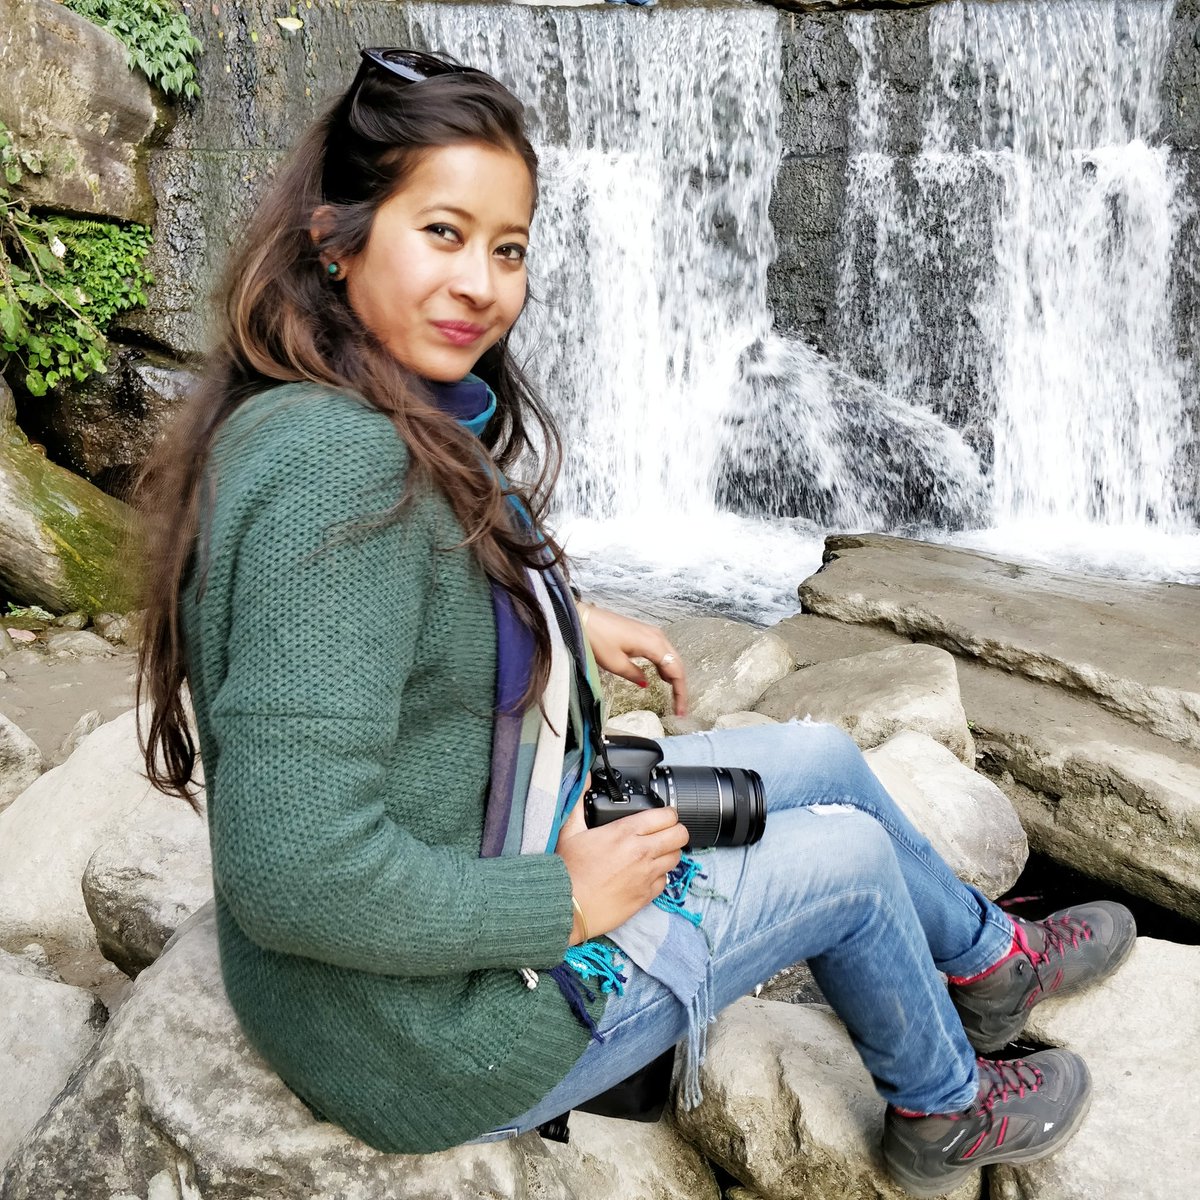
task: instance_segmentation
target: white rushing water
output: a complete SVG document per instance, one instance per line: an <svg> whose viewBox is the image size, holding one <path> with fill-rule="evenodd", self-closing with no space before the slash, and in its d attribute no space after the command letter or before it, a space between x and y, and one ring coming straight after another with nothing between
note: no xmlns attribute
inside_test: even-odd
<svg viewBox="0 0 1200 1200"><path fill-rule="evenodd" d="M534 380L555 408L566 442L560 528L584 581L610 592L677 598L752 613L771 611L820 560L818 527L721 513L714 499L722 452L721 429L737 400L740 355L770 332L765 280L776 248L767 210L779 155L776 127L780 66L775 14L770 10L632 11L504 8L502 17L473 7L408 5L411 23L428 44L496 73L526 102L542 166L541 197L529 262L534 302L522 320L521 341Z"/></svg>
<svg viewBox="0 0 1200 1200"><path fill-rule="evenodd" d="M1172 0L1059 0L1053 4L943 3L929 15L931 73L921 90L921 152L900 160L889 150L894 99L883 80L878 43L887 15L846 18L847 35L859 56L843 222L837 364L772 333L765 281L776 248L767 210L779 156L780 48L776 13L764 8L644 11L405 6L413 35L503 78L527 103L544 172L530 264L535 300L523 320L522 349L567 438L560 527L586 585L639 598L679 599L766 620L795 609L794 586L817 566L826 529L906 529L1052 563L1152 577L1200 578L1200 542L1178 509L1175 452L1190 399L1172 334L1172 262L1186 205L1167 150L1153 143Z"/></svg>
<svg viewBox="0 0 1200 1200"><path fill-rule="evenodd" d="M1181 511L1178 451L1194 401L1173 323L1175 246L1189 204L1167 147L1154 144L1173 5L1169 0L1059 0L1054 4L950 4L931 12L929 42L933 69L922 94L924 126L921 150L909 165L887 155L890 98L881 84L874 19L852 20L848 31L861 59L854 152L850 161L839 312L846 366L872 374L886 391L914 397L976 428L977 441L992 448L990 529L954 540L1046 562L1139 577L1200 578L1200 537Z"/></svg>

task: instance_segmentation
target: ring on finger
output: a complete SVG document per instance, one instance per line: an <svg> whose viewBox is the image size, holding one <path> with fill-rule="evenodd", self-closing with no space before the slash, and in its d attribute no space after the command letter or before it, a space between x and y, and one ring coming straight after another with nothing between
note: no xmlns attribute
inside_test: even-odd
<svg viewBox="0 0 1200 1200"><path fill-rule="evenodd" d="M669 652L662 657L661 661L661 665L665 666L676 661L676 655Z"/></svg>

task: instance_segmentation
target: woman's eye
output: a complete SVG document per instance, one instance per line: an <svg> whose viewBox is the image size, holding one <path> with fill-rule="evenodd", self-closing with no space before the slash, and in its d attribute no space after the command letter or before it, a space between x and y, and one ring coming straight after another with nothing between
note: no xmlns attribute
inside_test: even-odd
<svg viewBox="0 0 1200 1200"><path fill-rule="evenodd" d="M458 231L453 227L445 224L435 223L425 227L425 231L429 232L439 239L447 241L455 241L459 240L459 236Z"/></svg>
<svg viewBox="0 0 1200 1200"><path fill-rule="evenodd" d="M508 261L513 262L523 262L527 255L527 248L517 244L508 244L498 248L496 253Z"/></svg>

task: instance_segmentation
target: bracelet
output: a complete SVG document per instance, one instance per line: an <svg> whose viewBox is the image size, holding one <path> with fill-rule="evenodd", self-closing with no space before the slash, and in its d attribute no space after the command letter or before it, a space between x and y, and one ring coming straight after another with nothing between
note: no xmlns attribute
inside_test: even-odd
<svg viewBox="0 0 1200 1200"><path fill-rule="evenodd" d="M582 932L581 944L590 940L590 935L587 923L583 911L576 898L572 895L571 899L573 908L578 917Z"/></svg>

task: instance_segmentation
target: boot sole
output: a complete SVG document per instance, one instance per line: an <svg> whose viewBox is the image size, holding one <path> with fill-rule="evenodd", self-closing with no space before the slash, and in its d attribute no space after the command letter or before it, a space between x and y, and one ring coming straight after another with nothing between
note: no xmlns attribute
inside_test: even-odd
<svg viewBox="0 0 1200 1200"><path fill-rule="evenodd" d="M1053 1138L1042 1145L1006 1155L1002 1147L990 1156L984 1155L976 1162L952 1171L935 1182L910 1176L887 1165L892 1179L913 1196L928 1200L953 1190L976 1172L987 1166L1004 1165L1017 1166L1037 1161L1052 1154L1078 1130L1089 1112L1092 1099L1092 1084L1089 1074L1086 1091L1069 1121L1059 1126Z"/></svg>
<svg viewBox="0 0 1200 1200"><path fill-rule="evenodd" d="M986 1041L976 1040L971 1031L966 1030L968 1039L979 1054L990 1054L1002 1049L1021 1033L1029 1019L1031 1011L1045 1000L1069 997L1109 978L1126 962L1135 947L1137 939L1136 927L1117 957L1112 960L1104 973L1076 983L1044 995L1032 1006L1017 1016L1003 1034Z"/></svg>

